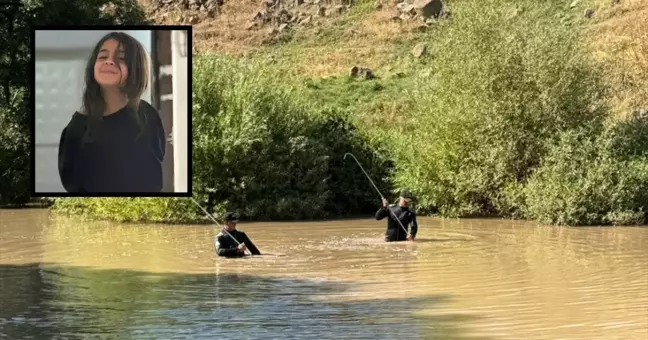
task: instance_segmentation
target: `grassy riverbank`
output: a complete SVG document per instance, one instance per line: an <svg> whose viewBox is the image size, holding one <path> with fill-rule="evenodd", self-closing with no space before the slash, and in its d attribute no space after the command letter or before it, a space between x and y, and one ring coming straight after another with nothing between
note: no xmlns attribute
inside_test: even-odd
<svg viewBox="0 0 648 340"><path fill-rule="evenodd" d="M643 22L648 22L648 6L635 0L612 5L607 1L581 1L573 7L563 1L497 0L469 1L447 1L452 17L439 20L423 33L412 23L395 23L384 18L390 4L377 11L373 1L357 1L347 14L330 18L315 27L296 27L272 40L256 39L253 31L237 34L206 35L207 28L222 25L244 25L242 12L255 9L226 3L215 22L198 24L200 54L194 57L193 167L195 196L206 203L210 194L216 214L234 208L250 219L306 219L372 212L379 203L368 181L351 160L343 160L344 152L354 152L385 194L407 188L417 196L416 209L422 214L437 213L446 217L503 216L560 224L644 224L648 201L648 119L631 113L648 109L648 92L641 81L648 73L648 44ZM203 218L195 207L176 199L60 199L53 205L58 212L125 221L187 222ZM369 67L375 76L370 79L348 76L351 66ZM426 49L420 56L411 52L414 47ZM594 9L593 17L584 17L583 10Z"/></svg>

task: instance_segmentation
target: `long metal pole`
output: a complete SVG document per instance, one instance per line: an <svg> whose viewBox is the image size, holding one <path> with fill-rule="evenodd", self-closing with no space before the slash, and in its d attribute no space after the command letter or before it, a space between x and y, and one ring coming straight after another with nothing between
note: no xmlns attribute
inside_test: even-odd
<svg viewBox="0 0 648 340"><path fill-rule="evenodd" d="M345 154L343 158L345 160L347 155L353 157L356 162L373 186L380 196L382 200L386 199L384 197L369 176L360 163L354 155L350 153L345 153ZM387 210L392 216L392 218L396 220L399 224L406 234L409 234L407 230L397 216L394 216L389 207L385 207Z"/></svg>
<svg viewBox="0 0 648 340"><path fill-rule="evenodd" d="M221 230L236 242L237 246L240 246L241 244L237 239L233 237L230 233L217 222L215 218L210 214L192 197L191 196L191 200L209 217L215 224L221 228ZM251 256L251 251L248 250L250 249L246 249L247 253L248 251Z"/></svg>

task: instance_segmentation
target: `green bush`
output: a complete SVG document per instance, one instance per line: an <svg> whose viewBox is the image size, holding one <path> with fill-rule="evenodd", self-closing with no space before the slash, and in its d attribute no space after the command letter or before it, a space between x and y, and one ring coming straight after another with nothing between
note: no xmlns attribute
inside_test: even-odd
<svg viewBox="0 0 648 340"><path fill-rule="evenodd" d="M42 24L81 25L107 25L150 24L143 9L137 0L34 0L30 1L22 1L26 4L25 9L34 21L29 23Z"/></svg>
<svg viewBox="0 0 648 340"><path fill-rule="evenodd" d="M0 206L7 205L20 205L28 202L30 198L29 175L29 143L28 134L21 128L20 124L17 120L17 115L14 111L0 107Z"/></svg>
<svg viewBox="0 0 648 340"><path fill-rule="evenodd" d="M578 29L567 25L557 15L557 1L521 5L519 1L484 0L453 3L453 20L440 23L431 43L438 44L429 67L421 72L416 88L410 95L418 100L413 112L404 114L410 127L404 132L397 128L390 128L385 132L391 136L392 154L397 165L394 180L397 185L411 188L420 198L419 205L424 211L436 208L445 216L501 215L522 216L521 207L523 196L521 192L529 175L546 154L545 142L561 132L588 126L594 131L601 125L606 112L599 104L604 94L600 81L583 53Z"/></svg>
<svg viewBox="0 0 648 340"><path fill-rule="evenodd" d="M645 137L648 133L648 125L644 123L616 122L599 136L593 137L589 134L575 131L565 132L551 148L541 167L531 177L525 190L527 201L526 212L527 216L542 223L568 225L623 224L640 224L645 222L645 214L648 208L648 144Z"/></svg>
<svg viewBox="0 0 648 340"><path fill-rule="evenodd" d="M60 198L55 200L53 207L56 213L71 216L77 216L92 220L111 220L129 223L195 223L208 221L206 216L201 211L189 198Z"/></svg>
<svg viewBox="0 0 648 340"><path fill-rule="evenodd" d="M344 153L353 152L369 172L381 179L386 178L385 160L374 156L369 146L348 121L345 111L307 102L302 89L281 84L287 82L278 70L272 70L260 64L248 64L227 57L208 55L194 61L194 102L193 119L194 147L193 152L194 188L201 192L210 193L216 202L227 202L228 209L237 209L247 216L259 219L305 219L352 213L374 208L379 203L366 179L352 160L343 160Z"/></svg>

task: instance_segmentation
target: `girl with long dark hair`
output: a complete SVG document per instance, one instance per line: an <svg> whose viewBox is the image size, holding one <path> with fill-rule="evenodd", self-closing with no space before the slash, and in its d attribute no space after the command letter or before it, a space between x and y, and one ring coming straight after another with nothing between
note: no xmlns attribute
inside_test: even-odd
<svg viewBox="0 0 648 340"><path fill-rule="evenodd" d="M87 64L85 74L85 85L81 110L74 113L69 123L62 132L59 145L58 160L60 178L66 191L74 193L150 193L160 192L162 188L162 163L165 153L166 143L165 134L159 114L149 103L140 99L149 82L149 65L146 50L137 40L125 33L112 32L106 35L96 45Z"/></svg>

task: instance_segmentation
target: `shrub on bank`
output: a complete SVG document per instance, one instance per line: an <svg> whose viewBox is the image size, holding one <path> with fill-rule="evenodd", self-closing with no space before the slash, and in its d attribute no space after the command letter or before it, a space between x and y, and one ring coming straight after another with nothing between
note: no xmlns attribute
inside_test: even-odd
<svg viewBox="0 0 648 340"><path fill-rule="evenodd" d="M396 185L409 187L418 194L423 210L435 208L444 216L461 217L488 214L523 217L523 190L530 175L547 153L547 142L562 132L585 128L594 133L600 129L607 113L600 104L605 93L597 73L590 65L582 47L578 27L567 25L559 15L562 8L555 2L532 2L484 0L453 3L453 20L440 23L440 29L434 36L436 46L429 67L422 72L412 96L417 98L417 109L408 114L411 128L404 132L389 128L386 133L392 136L393 154L397 167L395 178Z"/></svg>
<svg viewBox="0 0 648 340"><path fill-rule="evenodd" d="M370 147L349 122L344 109L307 102L301 88L288 86L279 70L273 70L260 64L250 63L216 55L205 55L195 62L193 126L194 132L194 185L200 192L210 192L216 201L226 201L228 207L240 209L245 215L263 219L306 219L357 212L377 205L362 174L351 160L343 160L344 153L353 152L368 170L380 177L386 177L385 161L375 156Z"/></svg>
<svg viewBox="0 0 648 340"><path fill-rule="evenodd" d="M17 110L0 107L0 206L11 205L21 205L26 203L30 200L29 175L29 138L28 134L23 132L20 125Z"/></svg>
<svg viewBox="0 0 648 340"><path fill-rule="evenodd" d="M128 223L196 223L205 221L206 217L189 198L57 198L52 208L60 214L85 218L92 220L110 220Z"/></svg>
<svg viewBox="0 0 648 340"><path fill-rule="evenodd" d="M644 224L648 207L648 123L635 121L613 122L600 136L593 136L577 131L564 132L552 146L542 165L531 177L525 191L527 204L525 210L528 217L542 223L567 225L628 224Z"/></svg>

